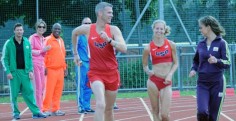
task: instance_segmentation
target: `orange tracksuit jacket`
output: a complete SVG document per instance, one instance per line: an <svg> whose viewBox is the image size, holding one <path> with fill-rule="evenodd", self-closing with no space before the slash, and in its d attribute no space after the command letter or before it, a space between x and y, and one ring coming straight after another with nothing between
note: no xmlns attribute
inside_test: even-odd
<svg viewBox="0 0 236 121"><path fill-rule="evenodd" d="M60 109L60 99L62 94L64 82L64 72L66 68L66 63L65 59L66 53L63 39L60 37L56 39L52 34L50 36L46 37L46 45L50 45L51 47L51 49L46 53L45 58L45 67L47 68L46 87L44 99L43 104L43 111L50 111L51 106L52 107L51 111L54 112Z"/></svg>

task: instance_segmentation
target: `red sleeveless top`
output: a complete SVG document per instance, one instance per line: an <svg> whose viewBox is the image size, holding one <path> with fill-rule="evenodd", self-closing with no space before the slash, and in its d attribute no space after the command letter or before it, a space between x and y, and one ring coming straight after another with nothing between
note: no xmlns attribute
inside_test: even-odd
<svg viewBox="0 0 236 121"><path fill-rule="evenodd" d="M90 29L90 34L88 38L88 43L90 51L90 70L104 71L110 71L116 69L118 69L118 64L116 60L115 53L115 52L112 45L107 42L101 38L100 39L100 35L96 32L96 24L91 24ZM105 26L105 30L103 30L107 33L108 37L112 38L112 36L110 30L110 25L106 24Z"/></svg>
<svg viewBox="0 0 236 121"><path fill-rule="evenodd" d="M168 39L164 39L164 45L163 45L160 47L156 46L154 43L154 41L151 41L150 44L150 50L151 60L153 65L156 64L168 62L173 62L172 54L172 50Z"/></svg>

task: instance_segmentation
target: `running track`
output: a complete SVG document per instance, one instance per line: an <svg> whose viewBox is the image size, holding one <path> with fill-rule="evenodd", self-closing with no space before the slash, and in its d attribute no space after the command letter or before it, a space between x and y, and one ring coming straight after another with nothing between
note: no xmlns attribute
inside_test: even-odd
<svg viewBox="0 0 236 121"><path fill-rule="evenodd" d="M118 105L120 109L119 110L115 110L114 113L115 121L151 121L150 112L150 104L149 99L143 98L134 98L130 99L117 99L117 105ZM181 97L173 98L172 100L171 113L170 112L171 121L196 121L196 98L193 96L183 96ZM93 121L93 114L87 114L83 115L77 114L77 109L76 102L74 101L64 101L62 102L61 103L61 109L66 112L66 116L52 116L45 119L36 119L36 121L38 120L47 121ZM223 109L220 116L220 121L236 121L236 96L226 96L225 101L223 105ZM0 104L0 120L3 121L8 121L12 120L10 104ZM22 114L21 117L21 121L30 121L32 120L31 115L31 113L24 103L20 103L19 106L19 110L20 108ZM94 101L92 101L92 107L94 107Z"/></svg>

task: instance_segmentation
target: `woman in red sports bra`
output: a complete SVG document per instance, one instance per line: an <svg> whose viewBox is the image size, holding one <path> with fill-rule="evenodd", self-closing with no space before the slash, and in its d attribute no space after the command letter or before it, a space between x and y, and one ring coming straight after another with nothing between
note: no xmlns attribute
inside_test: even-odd
<svg viewBox="0 0 236 121"><path fill-rule="evenodd" d="M150 77L147 81L147 88L151 104L153 117L153 120L156 121L162 120L163 121L169 121L169 112L171 103L172 89L172 77L178 66L178 64L176 52L176 46L174 42L167 39L164 37L170 33L170 27L166 25L166 22L162 20L155 20L152 25L153 33L153 37L151 42L144 48L143 57L143 66L145 73ZM152 69L150 70L148 66L148 62L149 54L151 59L152 65Z"/></svg>

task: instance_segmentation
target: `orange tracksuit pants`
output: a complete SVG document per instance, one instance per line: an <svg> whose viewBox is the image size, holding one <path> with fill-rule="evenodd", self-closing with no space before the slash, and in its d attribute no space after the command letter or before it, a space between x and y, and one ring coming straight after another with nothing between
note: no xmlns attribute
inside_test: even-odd
<svg viewBox="0 0 236 121"><path fill-rule="evenodd" d="M43 104L43 112L48 111L50 111L50 107L51 108L51 112L54 112L60 109L60 101L62 94L64 83L64 69L62 68L57 69L53 69L47 68L47 72L46 85L46 90L44 99Z"/></svg>

